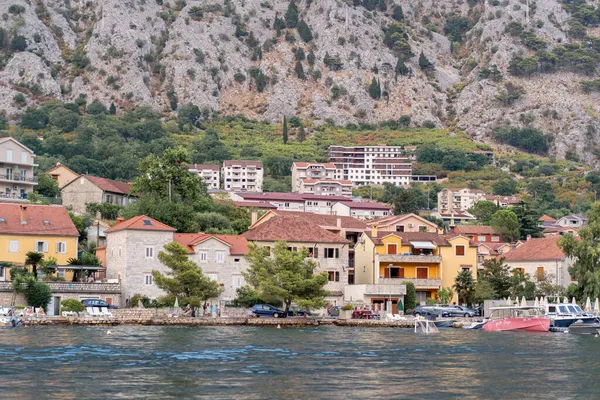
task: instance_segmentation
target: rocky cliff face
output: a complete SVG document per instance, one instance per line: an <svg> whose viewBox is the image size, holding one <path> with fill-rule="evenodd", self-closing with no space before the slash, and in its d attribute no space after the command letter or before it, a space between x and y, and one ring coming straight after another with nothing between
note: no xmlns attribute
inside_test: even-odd
<svg viewBox="0 0 600 400"><path fill-rule="evenodd" d="M590 78L583 72L557 68L556 72L517 74L507 71L515 57L530 57L541 47L527 42L523 31L544 42L547 51L570 42L589 44L598 23L588 23L575 40L573 14L558 0L297 0L298 17L295 23L289 0L5 0L0 5L2 35L0 59L0 108L14 119L26 105L35 105L51 97L70 102L84 94L89 102L97 98L108 105L112 101L121 110L143 102L164 113L174 113L181 105L191 103L210 113L225 115L243 114L253 118L279 122L283 116L297 115L315 122L333 121L337 124L385 121L410 114L414 126L430 121L441 127L464 130L478 140L488 141L494 128L505 124L536 127L555 136L552 149L560 158L573 149L590 163L597 161L598 95L582 92L579 81ZM499 101L499 96L517 87L517 96Z"/></svg>

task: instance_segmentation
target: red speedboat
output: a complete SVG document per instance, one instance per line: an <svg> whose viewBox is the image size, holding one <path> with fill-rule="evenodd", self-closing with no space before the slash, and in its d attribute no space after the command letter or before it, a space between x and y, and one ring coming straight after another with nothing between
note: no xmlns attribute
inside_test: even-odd
<svg viewBox="0 0 600 400"><path fill-rule="evenodd" d="M511 331L516 330L542 332L549 332L550 320L544 317L541 309L529 306L509 306L505 307L491 308L490 320L484 324L482 329L486 331Z"/></svg>

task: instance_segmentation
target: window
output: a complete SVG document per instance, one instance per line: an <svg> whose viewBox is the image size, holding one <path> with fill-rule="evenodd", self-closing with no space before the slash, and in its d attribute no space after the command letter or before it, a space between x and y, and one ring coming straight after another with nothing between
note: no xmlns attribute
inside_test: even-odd
<svg viewBox="0 0 600 400"><path fill-rule="evenodd" d="M13 160L13 150L11 149L7 149L6 152L6 161L8 162L12 162Z"/></svg>
<svg viewBox="0 0 600 400"><path fill-rule="evenodd" d="M318 248L316 247L312 248L311 246L309 249L308 247L309 252L308 257L314 258L318 258L319 254L318 253Z"/></svg>
<svg viewBox="0 0 600 400"><path fill-rule="evenodd" d="M15 253L19 251L19 242L16 240L11 240L9 246L9 252L11 252Z"/></svg>
<svg viewBox="0 0 600 400"><path fill-rule="evenodd" d="M337 248L325 248L324 251L324 258L339 258L339 249Z"/></svg>
<svg viewBox="0 0 600 400"><path fill-rule="evenodd" d="M458 256L464 256L465 254L465 246L463 245L459 245L455 246L455 255Z"/></svg>
<svg viewBox="0 0 600 400"><path fill-rule="evenodd" d="M484 242L486 241L486 237L481 235L480 234L477 238L477 241L480 242Z"/></svg>
<svg viewBox="0 0 600 400"><path fill-rule="evenodd" d="M395 244L388 244L387 247L387 254L397 254L397 245Z"/></svg>
<svg viewBox="0 0 600 400"><path fill-rule="evenodd" d="M219 263L224 263L225 261L225 253L221 251L217 251L216 254L216 262Z"/></svg>
<svg viewBox="0 0 600 400"><path fill-rule="evenodd" d="M386 278L394 278L392 279L404 278L404 268L394 267L389 267L385 269L384 276Z"/></svg>
<svg viewBox="0 0 600 400"><path fill-rule="evenodd" d="M0 279L4 278L4 267L0 267Z"/></svg>
<svg viewBox="0 0 600 400"><path fill-rule="evenodd" d="M65 254L66 252L66 242L57 242L56 245L56 253Z"/></svg>
<svg viewBox="0 0 600 400"><path fill-rule="evenodd" d="M423 225L419 225L418 230L420 232L427 232L427 226Z"/></svg>
<svg viewBox="0 0 600 400"><path fill-rule="evenodd" d="M339 282L340 278L340 276L339 271L328 271L328 280L331 282L336 281L334 282Z"/></svg>
<svg viewBox="0 0 600 400"><path fill-rule="evenodd" d="M234 263L236 263L236 264L240 262L240 258L234 258Z"/></svg>
<svg viewBox="0 0 600 400"><path fill-rule="evenodd" d="M152 285L153 283L153 278L152 274L145 274L144 277L144 281L145 285Z"/></svg>
<svg viewBox="0 0 600 400"><path fill-rule="evenodd" d="M199 253L199 257L201 262L207 262L208 258L208 253L205 251L200 251Z"/></svg>
<svg viewBox="0 0 600 400"><path fill-rule="evenodd" d="M244 279L242 275L233 275L232 278L232 285L234 289L237 289L243 286L244 284Z"/></svg>
<svg viewBox="0 0 600 400"><path fill-rule="evenodd" d="M516 267L518 268L514 268L512 272L513 272L513 275L517 275L520 271L521 274L524 274L524 268L522 268Z"/></svg>
<svg viewBox="0 0 600 400"><path fill-rule="evenodd" d="M146 247L145 250L145 257L148 259L153 259L153 247Z"/></svg>
<svg viewBox="0 0 600 400"><path fill-rule="evenodd" d="M212 273L210 273L208 274L205 275L211 280L216 281L218 280L218 274Z"/></svg>
<svg viewBox="0 0 600 400"><path fill-rule="evenodd" d="M498 236L492 236L491 239L492 242L500 242L500 237Z"/></svg>
<svg viewBox="0 0 600 400"><path fill-rule="evenodd" d="M428 279L428 268L418 267L417 270L417 279Z"/></svg>
<svg viewBox="0 0 600 400"><path fill-rule="evenodd" d="M537 268L536 277L538 281L543 280L545 273L544 267L542 266L538 267Z"/></svg>
<svg viewBox="0 0 600 400"><path fill-rule="evenodd" d="M21 163L27 163L27 153L26 151L22 151L21 154Z"/></svg>
<svg viewBox="0 0 600 400"><path fill-rule="evenodd" d="M396 232L404 232L405 230L405 229L404 225L396 225Z"/></svg>
<svg viewBox="0 0 600 400"><path fill-rule="evenodd" d="M469 265L461 265L461 270L462 272L467 271L471 271L472 267Z"/></svg>
<svg viewBox="0 0 600 400"><path fill-rule="evenodd" d="M36 252L45 253L48 251L48 246L47 242L41 241L37 241L35 245L35 250Z"/></svg>

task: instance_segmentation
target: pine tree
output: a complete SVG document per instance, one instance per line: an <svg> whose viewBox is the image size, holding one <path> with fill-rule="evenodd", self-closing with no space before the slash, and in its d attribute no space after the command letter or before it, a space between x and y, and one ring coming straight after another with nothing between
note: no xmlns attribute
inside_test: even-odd
<svg viewBox="0 0 600 400"><path fill-rule="evenodd" d="M424 54L422 50L421 53L419 57L419 65L422 71L423 70L424 71L429 70L433 68L433 65L427 58Z"/></svg>
<svg viewBox="0 0 600 400"><path fill-rule="evenodd" d="M297 31L304 42L310 42L313 38L312 32L310 28L304 21L305 20L301 20L298 25Z"/></svg>
<svg viewBox="0 0 600 400"><path fill-rule="evenodd" d="M377 80L373 77L372 81L369 87L369 93L372 98L376 100L380 98L380 86Z"/></svg>
<svg viewBox="0 0 600 400"><path fill-rule="evenodd" d="M303 49L302 48L298 48L295 53L295 56L296 60L301 61L305 59L305 53Z"/></svg>
<svg viewBox="0 0 600 400"><path fill-rule="evenodd" d="M404 20L404 16L402 7L397 5L395 7L394 5L393 11L392 18L397 21L401 21Z"/></svg>
<svg viewBox="0 0 600 400"><path fill-rule="evenodd" d="M299 142L303 142L305 140L306 134L305 130L303 126L304 125L300 125L300 126L297 133L297 139Z"/></svg>
<svg viewBox="0 0 600 400"><path fill-rule="evenodd" d="M109 109L109 114L111 115L115 115L116 113L116 108L114 102L111 102Z"/></svg>
<svg viewBox="0 0 600 400"><path fill-rule="evenodd" d="M306 77L304 69L300 61L297 61L295 65L295 71L296 73L298 78L304 80L306 79Z"/></svg>
<svg viewBox="0 0 600 400"><path fill-rule="evenodd" d="M385 12L387 10L387 6L385 0L380 0L379 3L379 7L380 11Z"/></svg>
<svg viewBox="0 0 600 400"><path fill-rule="evenodd" d="M315 56L313 50L311 49L307 57L307 60L310 66L313 66L315 61Z"/></svg>
<svg viewBox="0 0 600 400"><path fill-rule="evenodd" d="M287 120L285 116L284 115L283 124L282 135L284 144L287 144L288 140L288 129Z"/></svg>
<svg viewBox="0 0 600 400"><path fill-rule="evenodd" d="M298 26L299 12L297 6L293 0L292 0L289 5L287 10L285 14L285 21L287 28L295 28Z"/></svg>
<svg viewBox="0 0 600 400"><path fill-rule="evenodd" d="M406 76L410 74L410 70L406 65L403 60L399 58L396 65L395 70L396 77L399 75Z"/></svg>

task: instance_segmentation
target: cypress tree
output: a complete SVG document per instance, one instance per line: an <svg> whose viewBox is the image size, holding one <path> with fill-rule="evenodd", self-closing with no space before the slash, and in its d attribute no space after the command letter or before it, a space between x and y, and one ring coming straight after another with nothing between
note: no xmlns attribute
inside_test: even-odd
<svg viewBox="0 0 600 400"><path fill-rule="evenodd" d="M304 69L300 61L297 61L295 65L295 71L297 75L298 78L304 80L306 79L306 75L305 74Z"/></svg>
<svg viewBox="0 0 600 400"><path fill-rule="evenodd" d="M404 20L404 16L402 7L398 5L396 5L395 7L394 5L393 11L392 18L397 21L400 21Z"/></svg>
<svg viewBox="0 0 600 400"><path fill-rule="evenodd" d="M298 25L299 16L298 18L299 12L297 6L293 0L292 0L289 5L287 10L285 14L285 21L287 28L296 28Z"/></svg>
<svg viewBox="0 0 600 400"><path fill-rule="evenodd" d="M315 61L315 56L313 50L311 49L307 57L307 60L310 66L313 66Z"/></svg>
<svg viewBox="0 0 600 400"><path fill-rule="evenodd" d="M410 71L410 70L406 65L403 60L399 58L396 65L395 70L396 77L399 75L405 76L409 75Z"/></svg>
<svg viewBox="0 0 600 400"><path fill-rule="evenodd" d="M369 92L370 96L374 99L379 99L380 95L380 86L377 80L373 77L372 81L369 87Z"/></svg>
<svg viewBox="0 0 600 400"><path fill-rule="evenodd" d="M111 102L109 109L109 114L111 115L115 115L116 113L116 108L114 102Z"/></svg>
<svg viewBox="0 0 600 400"><path fill-rule="evenodd" d="M380 11L385 12L387 10L387 6L385 0L380 0L379 3L379 7Z"/></svg>
<svg viewBox="0 0 600 400"><path fill-rule="evenodd" d="M287 144L288 140L288 129L287 120L285 116L284 115L283 124L282 135L284 144Z"/></svg>
<svg viewBox="0 0 600 400"><path fill-rule="evenodd" d="M298 48L295 53L295 56L296 60L301 61L305 59L305 54L303 49L302 48Z"/></svg>
<svg viewBox="0 0 600 400"><path fill-rule="evenodd" d="M421 53L419 57L419 65L422 71L423 70L428 70L433 68L433 65L427 58L424 54L422 50Z"/></svg>
<svg viewBox="0 0 600 400"><path fill-rule="evenodd" d="M297 31L304 42L310 42L313 38L312 32L310 28L304 21L305 20L301 20L298 25Z"/></svg>
<svg viewBox="0 0 600 400"><path fill-rule="evenodd" d="M299 142L303 142L306 136L306 133L304 128L301 124L300 126L297 134L297 139Z"/></svg>

